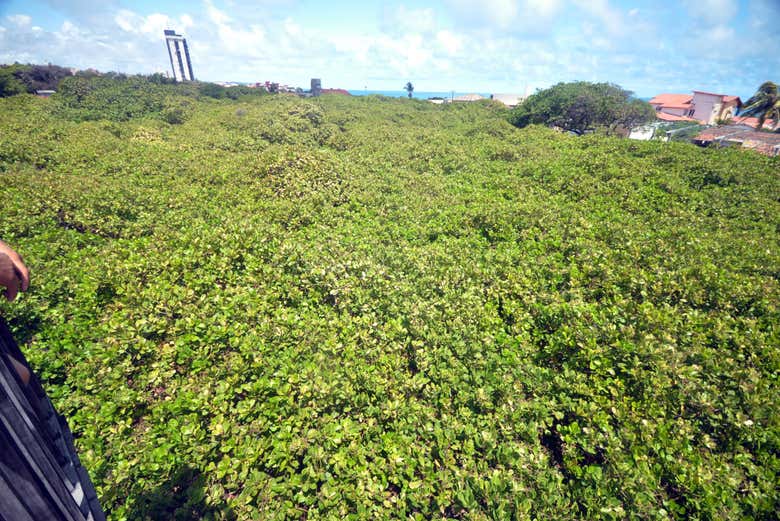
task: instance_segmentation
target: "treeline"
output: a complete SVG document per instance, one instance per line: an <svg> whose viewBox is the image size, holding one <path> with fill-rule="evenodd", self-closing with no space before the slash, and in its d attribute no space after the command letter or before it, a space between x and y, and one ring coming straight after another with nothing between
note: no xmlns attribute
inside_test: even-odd
<svg viewBox="0 0 780 521"><path fill-rule="evenodd" d="M114 72L102 73L91 69L74 73L69 69L53 65L42 66L14 64L9 66L0 66L0 97L29 93L34 93L39 90L57 90L52 97L53 108L67 119L76 121L101 120L125 121L140 117L158 117L172 124L182 123L187 117L193 101L206 98L219 99L238 99L245 96L256 96L265 94L265 90L240 86L227 88L209 82L190 82L178 83L162 74L142 75L130 75Z"/></svg>

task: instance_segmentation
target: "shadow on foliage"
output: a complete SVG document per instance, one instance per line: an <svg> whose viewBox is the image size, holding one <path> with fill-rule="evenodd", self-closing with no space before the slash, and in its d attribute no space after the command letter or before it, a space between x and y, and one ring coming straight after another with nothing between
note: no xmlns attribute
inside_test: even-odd
<svg viewBox="0 0 780 521"><path fill-rule="evenodd" d="M213 505L207 504L205 490L205 477L198 470L185 466L175 471L168 480L157 488L143 492L135 498L131 507L130 519L141 521L162 521L217 520L236 520L235 513L225 504Z"/></svg>
<svg viewBox="0 0 780 521"><path fill-rule="evenodd" d="M6 317L10 328L14 333L14 337L19 346L23 346L29 343L37 332L41 329L43 322L39 314L34 312L28 312L21 314L16 314L9 317Z"/></svg>

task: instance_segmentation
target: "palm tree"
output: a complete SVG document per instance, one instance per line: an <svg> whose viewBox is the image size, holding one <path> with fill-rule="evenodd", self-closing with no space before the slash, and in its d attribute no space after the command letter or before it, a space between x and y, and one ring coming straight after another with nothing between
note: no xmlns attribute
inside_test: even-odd
<svg viewBox="0 0 780 521"><path fill-rule="evenodd" d="M412 98L412 94L414 90L414 87L411 82L407 82L407 83L404 88L408 93L408 97L411 99Z"/></svg>
<svg viewBox="0 0 780 521"><path fill-rule="evenodd" d="M761 129L767 119L774 119L774 129L780 128L780 95L778 95L778 86L770 80L762 84L754 95L747 101L740 114L745 116L758 117L757 130Z"/></svg>

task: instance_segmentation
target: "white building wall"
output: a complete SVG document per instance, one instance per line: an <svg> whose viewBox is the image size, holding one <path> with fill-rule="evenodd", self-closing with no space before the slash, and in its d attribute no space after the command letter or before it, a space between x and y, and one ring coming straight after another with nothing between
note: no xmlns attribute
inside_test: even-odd
<svg viewBox="0 0 780 521"><path fill-rule="evenodd" d="M687 109L675 108L664 108L660 111L662 112L673 115L680 116L687 116Z"/></svg>
<svg viewBox="0 0 780 521"><path fill-rule="evenodd" d="M167 42L172 63L173 72L175 80L178 82L184 81L184 78L182 74L182 63L177 52L176 40L169 38Z"/></svg>
<svg viewBox="0 0 780 521"><path fill-rule="evenodd" d="M174 77L178 82L183 81L189 81L193 80L188 54L188 49L186 43L185 38L180 35L166 35L166 42L170 56Z"/></svg>
<svg viewBox="0 0 780 521"><path fill-rule="evenodd" d="M628 137L631 139L640 140L650 140L653 136L655 132L655 126L650 125L646 126L638 127L631 129Z"/></svg>
<svg viewBox="0 0 780 521"><path fill-rule="evenodd" d="M722 97L703 93L695 92L693 99L693 104L695 107L693 118L707 123L708 124L713 124L719 115L722 101Z"/></svg>

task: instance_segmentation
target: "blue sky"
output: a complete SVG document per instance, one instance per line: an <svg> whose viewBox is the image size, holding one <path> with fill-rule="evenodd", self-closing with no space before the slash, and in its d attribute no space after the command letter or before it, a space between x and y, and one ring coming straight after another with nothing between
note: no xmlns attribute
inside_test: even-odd
<svg viewBox="0 0 780 521"><path fill-rule="evenodd" d="M780 0L706 0L652 1L586 0L443 0L426 2L261 0L247 3L234 0L127 1L123 0L0 0L0 62L53 63L73 67L148 73L170 69L161 31L168 27L187 36L196 78L209 81L273 81L307 87L310 77L321 77L324 87L399 91L408 80L420 91L529 92L564 80L612 81L644 97L663 92L689 92L696 89L749 97L764 80L780 81L780 42L776 35L780 13Z"/></svg>

